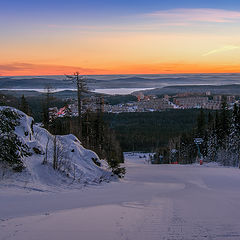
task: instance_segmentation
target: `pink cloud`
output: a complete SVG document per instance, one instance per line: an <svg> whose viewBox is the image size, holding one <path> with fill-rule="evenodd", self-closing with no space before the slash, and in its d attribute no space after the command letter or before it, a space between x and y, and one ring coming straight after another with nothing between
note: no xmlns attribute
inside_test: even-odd
<svg viewBox="0 0 240 240"><path fill-rule="evenodd" d="M210 9L200 8L198 9L175 9L160 11L153 12L148 14L143 15L145 16L155 18L159 18L164 20L188 22L194 21L197 22L213 22L217 23L232 22L239 21L240 19L240 12L236 11L232 11L219 9Z"/></svg>

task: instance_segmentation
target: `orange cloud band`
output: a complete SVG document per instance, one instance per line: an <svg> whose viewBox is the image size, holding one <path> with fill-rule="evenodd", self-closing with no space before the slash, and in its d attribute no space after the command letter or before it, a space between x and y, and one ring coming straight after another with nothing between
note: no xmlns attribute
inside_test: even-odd
<svg viewBox="0 0 240 240"><path fill-rule="evenodd" d="M48 65L23 63L14 63L10 64L4 64L0 65L0 76L21 76L32 75L30 76L39 75L59 75L70 74L77 71L84 75L97 75L120 74L161 74L194 73L240 73L240 65L224 65L204 64L192 63L194 64L186 63L170 63L148 64L125 65L119 66L113 66L109 68L104 69L92 68L87 68L75 66L52 65Z"/></svg>

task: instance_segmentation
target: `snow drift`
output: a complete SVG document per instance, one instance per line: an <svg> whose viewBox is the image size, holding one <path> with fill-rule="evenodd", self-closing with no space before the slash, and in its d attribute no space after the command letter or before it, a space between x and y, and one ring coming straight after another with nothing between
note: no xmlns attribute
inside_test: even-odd
<svg viewBox="0 0 240 240"><path fill-rule="evenodd" d="M15 128L14 132L22 144L27 146L30 156L21 157L25 169L21 172L14 172L2 167L0 169L0 181L2 186L14 186L22 188L33 189L42 191L55 187L72 187L81 186L85 184L96 184L105 181L109 181L112 177L112 173L104 160L100 160L96 153L83 147L78 139L73 134L62 136L55 136L51 134L45 129L33 124L33 118L16 109L7 107L0 107L0 112L5 109L9 109L18 115L18 124ZM10 121L10 119L6 119L6 121Z"/></svg>

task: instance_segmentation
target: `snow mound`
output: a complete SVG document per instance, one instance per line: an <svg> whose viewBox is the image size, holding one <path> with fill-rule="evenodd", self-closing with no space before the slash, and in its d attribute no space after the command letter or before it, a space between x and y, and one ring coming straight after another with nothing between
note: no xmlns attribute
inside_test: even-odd
<svg viewBox="0 0 240 240"><path fill-rule="evenodd" d="M2 187L13 187L22 188L30 190L44 191L48 190L51 191L56 188L72 188L81 187L87 184L98 184L102 182L111 180L113 177L108 165L104 160L100 160L96 153L83 147L78 139L73 135L55 136L51 134L45 129L33 124L33 118L28 116L24 113L16 109L7 107L0 107L0 111L8 108L18 114L19 118L19 124L15 128L15 132L21 142L27 145L31 156L24 157L22 160L25 167L23 171L18 173L1 168L0 169L0 182ZM55 170L54 167L54 161L55 163Z"/></svg>

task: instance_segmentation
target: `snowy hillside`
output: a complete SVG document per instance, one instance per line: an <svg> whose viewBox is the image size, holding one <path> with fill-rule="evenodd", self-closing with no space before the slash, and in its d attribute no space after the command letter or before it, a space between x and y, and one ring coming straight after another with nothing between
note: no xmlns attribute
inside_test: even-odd
<svg viewBox="0 0 240 240"><path fill-rule="evenodd" d="M24 167L23 172L17 172L11 171L3 164L4 160L0 159L1 168L0 169L0 182L2 187L7 186L11 186L19 188L32 189L42 191L57 188L82 186L84 184L95 184L104 181L108 181L112 178L112 174L106 162L99 159L97 155L92 151L85 149L74 135L56 136L51 135L46 129L33 125L33 119L22 112L13 108L0 107L0 115L5 109L10 109L18 116L17 123L14 132L22 144L27 146L28 150L30 156L21 157ZM9 122L12 120L6 117L4 119L5 123Z"/></svg>

